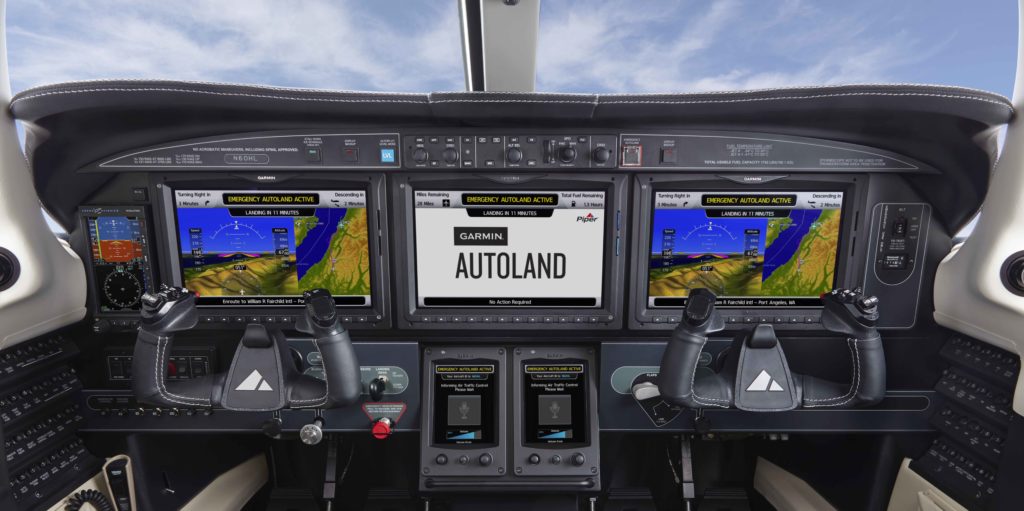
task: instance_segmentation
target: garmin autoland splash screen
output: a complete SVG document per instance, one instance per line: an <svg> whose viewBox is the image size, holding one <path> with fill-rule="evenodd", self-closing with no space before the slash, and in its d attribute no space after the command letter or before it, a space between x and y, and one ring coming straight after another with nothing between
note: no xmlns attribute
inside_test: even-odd
<svg viewBox="0 0 1024 511"><path fill-rule="evenodd" d="M821 294L834 288L840 233L843 192L813 192L809 191L757 193L678 191L655 191L648 268L648 307L683 307L690 290L705 287L718 295L718 305L740 307L819 306Z"/></svg>
<svg viewBox="0 0 1024 511"><path fill-rule="evenodd" d="M175 200L183 286L199 295L199 305L216 306L289 306L302 305L302 291L319 288L328 289L340 306L369 306L371 298L371 276L365 191L353 190L331 191L279 191L175 190Z"/></svg>
<svg viewBox="0 0 1024 511"><path fill-rule="evenodd" d="M606 191L536 191L520 192L416 190L414 194L416 275L418 302L419 307L574 308L601 308L604 270Z"/></svg>

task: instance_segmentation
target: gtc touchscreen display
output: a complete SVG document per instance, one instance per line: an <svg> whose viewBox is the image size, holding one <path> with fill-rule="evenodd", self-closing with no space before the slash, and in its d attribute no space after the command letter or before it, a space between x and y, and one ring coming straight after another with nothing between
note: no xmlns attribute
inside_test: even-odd
<svg viewBox="0 0 1024 511"><path fill-rule="evenodd" d="M228 306L284 306L301 305L301 293L308 289L324 288L330 291L339 306L369 306L371 298L370 256L365 191L285 191L175 190L180 261L184 287L199 294L199 305Z"/></svg>
<svg viewBox="0 0 1024 511"><path fill-rule="evenodd" d="M483 359L470 361L437 361L434 366L434 392L435 444L467 445L492 444L496 443L496 412L498 407L496 373L496 361Z"/></svg>
<svg viewBox="0 0 1024 511"><path fill-rule="evenodd" d="M659 191L655 193L648 271L648 304L651 308L684 306L690 289L707 288L718 294L718 305L739 307L820 306L820 295L834 288L840 233L843 192L739 192Z"/></svg>
<svg viewBox="0 0 1024 511"><path fill-rule="evenodd" d="M606 193L602 191L546 191L514 192L417 190L415 194L415 244L418 305L422 307L570 308L601 308L604 267Z"/></svg>

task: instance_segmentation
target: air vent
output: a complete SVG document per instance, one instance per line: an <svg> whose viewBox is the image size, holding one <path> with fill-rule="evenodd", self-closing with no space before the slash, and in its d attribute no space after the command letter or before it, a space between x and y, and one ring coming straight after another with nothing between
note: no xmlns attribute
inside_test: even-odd
<svg viewBox="0 0 1024 511"><path fill-rule="evenodd" d="M18 260L14 254L0 246L0 291L10 288L17 280L20 273L20 267Z"/></svg>

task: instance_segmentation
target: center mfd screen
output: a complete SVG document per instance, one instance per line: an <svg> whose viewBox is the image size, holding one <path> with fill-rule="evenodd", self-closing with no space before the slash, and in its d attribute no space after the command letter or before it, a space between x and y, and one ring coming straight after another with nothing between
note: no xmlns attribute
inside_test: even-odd
<svg viewBox="0 0 1024 511"><path fill-rule="evenodd" d="M843 192L701 192L655 191L649 262L648 303L650 307L677 307L685 305L690 289L707 288L717 294L719 305L739 307L820 306L820 295L834 288L840 230Z"/></svg>
<svg viewBox="0 0 1024 511"><path fill-rule="evenodd" d="M265 192L218 190L213 191L175 190L175 199L183 286L199 295L199 305L230 306L285 306L302 305L302 291L324 287L333 295L337 304L345 306L369 306L371 301L370 260L365 191L283 191Z"/></svg>
<svg viewBox="0 0 1024 511"><path fill-rule="evenodd" d="M601 307L602 301L606 193L601 191L476 192L419 190L415 192L415 236L418 306L423 307L492 307L505 308L528 307Z"/></svg>

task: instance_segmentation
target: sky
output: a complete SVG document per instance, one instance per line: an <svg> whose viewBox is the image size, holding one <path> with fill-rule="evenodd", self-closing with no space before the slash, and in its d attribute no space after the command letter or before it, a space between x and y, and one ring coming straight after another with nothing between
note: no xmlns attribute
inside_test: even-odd
<svg viewBox="0 0 1024 511"><path fill-rule="evenodd" d="M927 83L973 87L1011 96L1017 40L1017 6L1015 0L542 0L536 86L538 91L615 93L688 92L857 83ZM7 4L9 63L13 92L61 81L118 78L191 80L326 89L417 92L464 90L464 81L457 2L453 0L13 0Z"/></svg>
<svg viewBox="0 0 1024 511"><path fill-rule="evenodd" d="M788 0L542 0L536 90L556 92L679 92L750 89L802 85L891 82L933 83L973 87L1011 95L1016 49L1016 3L1012 0L866 0L848 1ZM252 0L15 0L8 3L8 40L13 90L18 91L46 83L100 78L157 78L332 89L427 92L464 89L456 0L304 0L290 1Z"/></svg>

